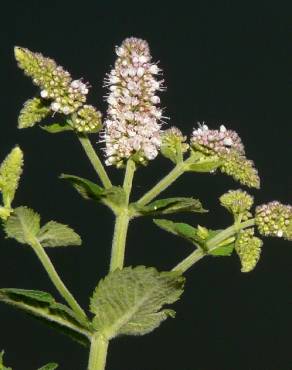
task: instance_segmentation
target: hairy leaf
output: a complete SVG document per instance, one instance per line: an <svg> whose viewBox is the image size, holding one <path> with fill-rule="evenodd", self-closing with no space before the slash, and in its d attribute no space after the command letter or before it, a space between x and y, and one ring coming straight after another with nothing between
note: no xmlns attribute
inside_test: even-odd
<svg viewBox="0 0 292 370"><path fill-rule="evenodd" d="M137 210L138 214L143 215L159 215L176 213L185 212L197 212L202 213L207 211L202 207L201 202L196 199L184 197L176 197L174 198L169 198L157 200L145 206L140 206L137 204L133 204L133 208Z"/></svg>
<svg viewBox="0 0 292 370"><path fill-rule="evenodd" d="M62 304L56 302L54 298L48 293L41 291L28 290L11 288L0 289L0 302L6 303L26 312L32 316L40 319L50 326L57 329L77 341L83 344L87 344L91 334L90 324L85 322L81 322L70 308Z"/></svg>
<svg viewBox="0 0 292 370"><path fill-rule="evenodd" d="M25 102L23 107L20 112L18 120L18 128L21 129L31 127L45 118L49 115L51 111L49 106L46 105L44 101L40 98L37 97L30 99Z"/></svg>
<svg viewBox="0 0 292 370"><path fill-rule="evenodd" d="M62 132L67 131L71 131L73 130L71 126L67 123L53 123L48 125L40 126L43 130L49 133L51 133L53 134Z"/></svg>
<svg viewBox="0 0 292 370"><path fill-rule="evenodd" d="M58 368L58 364L54 363L51 363L47 364L37 370L54 370Z"/></svg>
<svg viewBox="0 0 292 370"><path fill-rule="evenodd" d="M40 215L33 211L33 210L23 206L15 209L13 214L10 216L5 224L5 231L8 237L16 239L20 243L24 244L29 243L29 238L36 236L40 229Z"/></svg>
<svg viewBox="0 0 292 370"><path fill-rule="evenodd" d="M10 208L10 207L15 195L15 193L18 187L20 177L22 173L23 159L23 154L20 148L17 145L7 156L0 166L0 192L2 193L3 201L5 207Z"/></svg>
<svg viewBox="0 0 292 370"><path fill-rule="evenodd" d="M55 247L64 246L81 245L81 239L79 235L72 229L66 225L54 221L50 221L42 227L37 235L39 241L43 247Z"/></svg>
<svg viewBox="0 0 292 370"><path fill-rule="evenodd" d="M174 311L167 309L161 309L166 304L170 304L178 300L183 291L184 279L178 272L159 272L154 268L147 268L144 266L133 267L127 267L121 270L117 269L100 281L92 296L90 304L90 310L95 316L93 320L94 327L108 338L112 338L120 334L137 335L142 335L150 332L160 325L168 316L174 317Z"/></svg>

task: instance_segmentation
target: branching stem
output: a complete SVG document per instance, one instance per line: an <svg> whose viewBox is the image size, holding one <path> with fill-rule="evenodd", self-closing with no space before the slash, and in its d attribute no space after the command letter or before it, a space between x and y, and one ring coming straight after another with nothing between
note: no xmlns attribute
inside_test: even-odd
<svg viewBox="0 0 292 370"><path fill-rule="evenodd" d="M206 242L206 246L209 251L211 251L218 247L218 244L237 233L242 229L253 226L255 222L254 218L246 221L239 224L235 224L227 228ZM172 269L172 271L178 271L185 272L202 258L208 255L208 254L200 248L198 248Z"/></svg>

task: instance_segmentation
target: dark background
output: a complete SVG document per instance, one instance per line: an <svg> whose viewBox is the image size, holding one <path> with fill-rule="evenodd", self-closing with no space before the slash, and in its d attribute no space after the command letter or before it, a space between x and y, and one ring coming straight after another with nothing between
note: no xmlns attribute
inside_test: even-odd
<svg viewBox="0 0 292 370"><path fill-rule="evenodd" d="M197 121L206 121L213 129L222 123L238 132L245 144L248 157L254 160L261 175L262 189L250 192L256 196L256 204L278 199L285 203L291 203L291 29L290 2L257 1L249 4L242 1L193 1L191 5L181 1L171 5L167 2L85 1L76 3L67 1L10 1L1 4L1 116L0 159L4 157L17 142L25 152L24 174L14 205L28 205L41 213L43 221L54 219L73 226L83 237L83 247L48 250L49 254L65 282L84 307L88 306L89 297L99 279L106 274L109 262L113 218L109 211L81 199L69 186L57 178L61 172L76 174L95 180L95 175L75 137L69 134L50 135L37 128L20 131L16 128L18 113L24 101L38 91L16 66L13 55L13 45L20 45L54 58L77 78L82 76L93 85L88 100L105 112L103 78L114 62L114 47L126 37L135 36L146 39L150 44L154 60L160 60L168 92L162 94L162 103L172 123L189 135ZM182 300L175 305L177 317L162 324L159 330L143 337L121 337L111 343L106 370L292 370L291 342L292 316L291 282L292 278L292 245L280 239L265 239L262 257L255 271L242 275L237 257L205 259L187 273L186 290ZM18 370L33 370L50 361L58 362L62 370L85 370L87 361L87 350L20 312L0 305L0 348L6 349L6 363ZM155 227L150 219L140 219L131 224L125 264L155 266L161 270L169 269L192 251L191 246ZM232 220L218 204L218 196L227 190L240 187L231 178L221 175L187 174L162 195L198 196L210 211L208 215L179 215L175 219L216 228L226 227ZM49 291L59 298L32 251L11 240L1 240L0 287L17 287ZM172 167L165 159L157 159L145 169L138 171L134 183L134 199L139 196ZM122 174L111 167L111 176L117 184ZM93 135L93 143L99 139Z"/></svg>

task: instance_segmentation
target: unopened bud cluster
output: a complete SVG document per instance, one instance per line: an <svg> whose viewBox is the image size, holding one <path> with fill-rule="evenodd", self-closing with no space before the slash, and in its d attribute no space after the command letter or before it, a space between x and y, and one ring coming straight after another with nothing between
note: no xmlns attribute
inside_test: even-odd
<svg viewBox="0 0 292 370"><path fill-rule="evenodd" d="M254 236L254 228L249 228L251 229L242 230L239 235L236 241L235 249L240 259L241 263L241 272L249 272L254 269L260 257L262 244L262 240Z"/></svg>
<svg viewBox="0 0 292 370"><path fill-rule="evenodd" d="M25 74L33 79L33 83L41 89L40 94L42 98L50 101L50 107L52 111L62 113L67 115L76 111L79 107L85 103L88 92L88 86L80 80L72 80L71 75L60 66L58 66L54 60L45 57L41 54L32 52L26 48L15 47L15 54L19 67L24 70Z"/></svg>
<svg viewBox="0 0 292 370"><path fill-rule="evenodd" d="M271 236L282 237L289 240L292 240L292 205L284 205L277 201L272 201L272 202L256 207L256 213L255 220L259 231L262 235L267 236Z"/></svg>
<svg viewBox="0 0 292 370"><path fill-rule="evenodd" d="M171 160L175 163L178 161L178 157L187 151L189 147L189 145L185 142L187 138L186 136L183 136L182 132L176 127L172 127L168 129L161 132L161 151L162 155L163 155Z"/></svg>
<svg viewBox="0 0 292 370"><path fill-rule="evenodd" d="M119 166L123 165L124 161L137 153L136 160L143 163L153 159L157 156L161 141L160 138L160 126L159 122L162 116L162 111L156 106L161 101L155 92L162 90L162 81L157 80L156 76L160 71L156 64L151 62L151 57L148 44L146 41L136 38L129 38L123 41L121 46L116 48L117 59L114 68L107 77L106 84L109 88L110 92L107 98L108 105L107 118L105 122L105 130L103 134L103 138L106 144L105 152L107 157L106 164Z"/></svg>
<svg viewBox="0 0 292 370"><path fill-rule="evenodd" d="M102 122L101 120L102 116L100 112L96 110L93 106L89 105L84 105L83 107L79 109L72 121L73 123L74 129L79 132L90 133L99 132L102 127Z"/></svg>
<svg viewBox="0 0 292 370"><path fill-rule="evenodd" d="M245 154L244 147L240 138L237 133L231 130L227 130L225 126L221 125L219 130L210 130L207 125L199 125L199 129L194 129L191 140L191 144L193 149L202 153L208 156L218 156L221 161L220 170L224 173L228 174L241 183L250 187L260 188L260 180L257 171L254 167L253 161L246 159Z"/></svg>
<svg viewBox="0 0 292 370"><path fill-rule="evenodd" d="M220 203L233 214L237 216L237 215L241 215L241 219L243 220L247 220L251 215L249 211L253 204L253 197L246 192L242 190L229 190L227 193L223 194L220 198Z"/></svg>

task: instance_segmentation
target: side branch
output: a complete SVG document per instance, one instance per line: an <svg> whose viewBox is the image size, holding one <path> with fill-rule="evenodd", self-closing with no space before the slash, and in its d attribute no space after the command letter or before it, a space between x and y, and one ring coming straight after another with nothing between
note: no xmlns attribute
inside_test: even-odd
<svg viewBox="0 0 292 370"><path fill-rule="evenodd" d="M102 163L99 158L90 141L87 135L85 134L77 134L79 140L87 155L89 159L100 179L104 187L107 189L112 187L112 184Z"/></svg>

